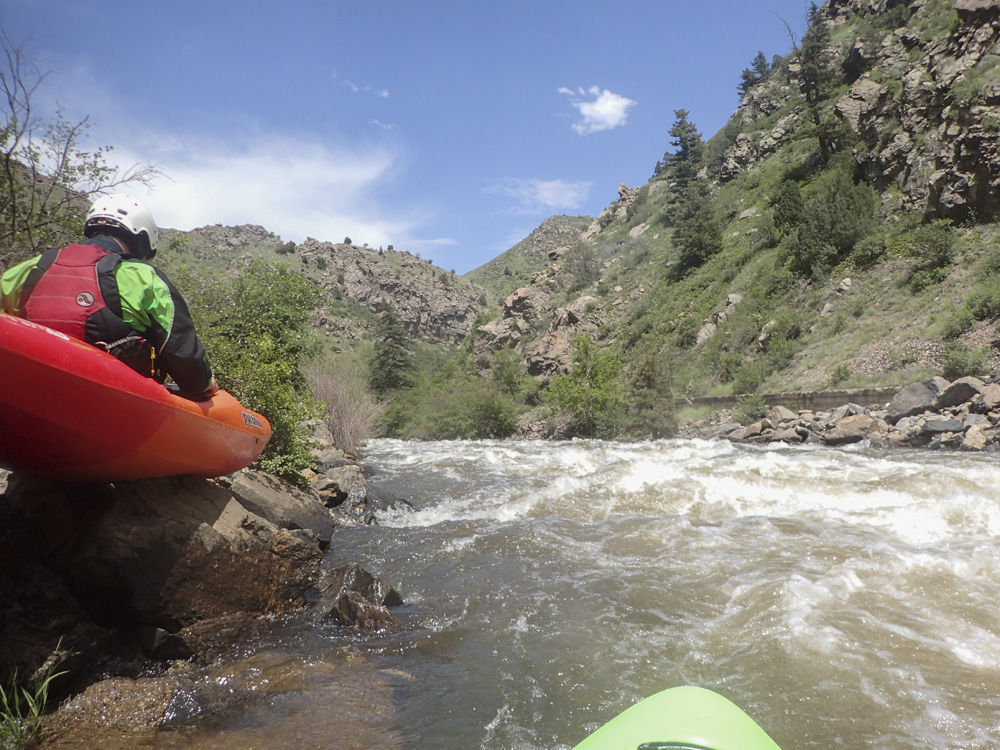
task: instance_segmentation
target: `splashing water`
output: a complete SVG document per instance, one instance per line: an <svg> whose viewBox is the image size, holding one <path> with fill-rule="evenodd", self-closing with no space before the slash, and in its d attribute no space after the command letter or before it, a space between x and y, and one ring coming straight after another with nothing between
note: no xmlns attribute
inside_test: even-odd
<svg viewBox="0 0 1000 750"><path fill-rule="evenodd" d="M787 447L752 447L705 441L607 442L376 442L366 454L374 485L411 500L416 510L381 513L378 527L337 530L328 564L357 559L398 588L408 604L398 610L405 631L361 642L291 624L273 650L292 652L311 668L349 653L390 686L394 708L381 723L386 748L568 748L632 703L667 687L691 683L717 690L748 711L785 750L844 748L1000 748L1000 462L992 455ZM338 711L323 680L309 678L295 691L299 718ZM280 701L264 702L253 713L264 725L284 722ZM198 746L226 748L221 728Z"/></svg>

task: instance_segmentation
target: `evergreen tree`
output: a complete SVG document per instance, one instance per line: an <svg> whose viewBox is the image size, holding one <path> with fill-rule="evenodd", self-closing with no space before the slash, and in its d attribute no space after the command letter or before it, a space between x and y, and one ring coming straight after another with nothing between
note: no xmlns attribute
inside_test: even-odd
<svg viewBox="0 0 1000 750"><path fill-rule="evenodd" d="M676 120L668 132L672 137L671 144L675 150L667 153L657 165L654 177L665 175L672 179L680 191L695 178L704 158L705 145L701 135L694 124L688 120L689 113L683 109L674 110Z"/></svg>
<svg viewBox="0 0 1000 750"><path fill-rule="evenodd" d="M688 186L674 210L673 215L674 232L673 243L678 252L678 262L675 268L675 275L679 277L700 266L713 255L722 250L722 234L707 185L701 182L695 182Z"/></svg>
<svg viewBox="0 0 1000 750"><path fill-rule="evenodd" d="M741 75L741 81L738 87L738 91L741 97L743 96L755 85L766 79L769 75L771 70L771 66L766 57L762 51L758 51L749 68L745 68Z"/></svg>
<svg viewBox="0 0 1000 750"><path fill-rule="evenodd" d="M828 160L836 145L836 136L843 126L836 119L823 111L820 105L830 94L836 84L835 73L830 61L829 50L831 37L825 11L813 2L808 13L809 25L798 51L800 67L800 90L805 96L813 126L810 134L817 138L823 162Z"/></svg>
<svg viewBox="0 0 1000 750"><path fill-rule="evenodd" d="M412 385L415 367L412 357L407 348L408 335L392 309L387 309L383 314L377 327L373 354L369 362L369 385L376 394L383 396L390 392L405 389Z"/></svg>
<svg viewBox="0 0 1000 750"><path fill-rule="evenodd" d="M752 71L759 81L766 79L770 72L770 65L763 51L759 51L752 62Z"/></svg>

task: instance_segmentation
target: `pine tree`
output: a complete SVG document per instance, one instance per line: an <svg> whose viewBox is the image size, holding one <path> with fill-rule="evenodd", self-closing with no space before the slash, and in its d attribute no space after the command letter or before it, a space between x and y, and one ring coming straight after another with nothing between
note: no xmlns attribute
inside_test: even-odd
<svg viewBox="0 0 1000 750"><path fill-rule="evenodd" d="M673 243L678 252L678 262L675 268L675 275L679 277L702 265L712 256L722 250L722 233L707 186L702 181L691 184L682 195L680 200L673 212L673 222L674 226Z"/></svg>
<svg viewBox="0 0 1000 750"><path fill-rule="evenodd" d="M738 87L738 91L741 97L745 95L753 86L767 79L771 70L771 66L763 52L764 51L758 51L749 68L745 68L741 75L741 81Z"/></svg>
<svg viewBox="0 0 1000 750"><path fill-rule="evenodd" d="M654 177L665 175L672 179L680 192L695 177L702 164L705 151L705 145L701 135L694 124L688 120L689 113L684 108L673 111L677 119L667 133L672 136L671 145L676 149L672 152L667 152L657 165Z"/></svg>
<svg viewBox="0 0 1000 750"><path fill-rule="evenodd" d="M415 368L412 357L406 346L408 339L407 333L391 309L384 312L377 326L373 355L369 361L369 385L375 393L381 396L393 391L406 389L412 385Z"/></svg>

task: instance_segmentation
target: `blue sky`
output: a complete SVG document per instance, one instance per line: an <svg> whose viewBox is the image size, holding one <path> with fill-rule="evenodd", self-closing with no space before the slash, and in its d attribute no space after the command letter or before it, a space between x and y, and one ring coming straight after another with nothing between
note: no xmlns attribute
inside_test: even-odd
<svg viewBox="0 0 1000 750"><path fill-rule="evenodd" d="M523 239L548 215L596 215L617 198L618 184L643 185L668 147L674 110L684 108L707 140L738 107L737 83L759 49L769 58L791 50L786 21L798 37L805 26L805 0L639 0L625 4L587 0L401 0L284 2L210 0L139 3L120 0L2 0L0 27L52 73L36 96L36 107L50 111L58 101L72 120L90 116L89 147L114 145L111 162L123 168L150 161L165 171L150 193L138 190L161 226L186 230L209 224L260 224L287 240L352 241L417 253L461 274L481 265Z"/></svg>

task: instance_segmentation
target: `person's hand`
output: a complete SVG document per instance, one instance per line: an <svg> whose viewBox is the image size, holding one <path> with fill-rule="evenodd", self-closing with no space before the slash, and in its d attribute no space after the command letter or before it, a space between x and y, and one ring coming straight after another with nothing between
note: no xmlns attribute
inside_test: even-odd
<svg viewBox="0 0 1000 750"><path fill-rule="evenodd" d="M216 394L220 389L214 377L213 377L210 384L207 389L203 392L203 396L206 400L210 398Z"/></svg>

